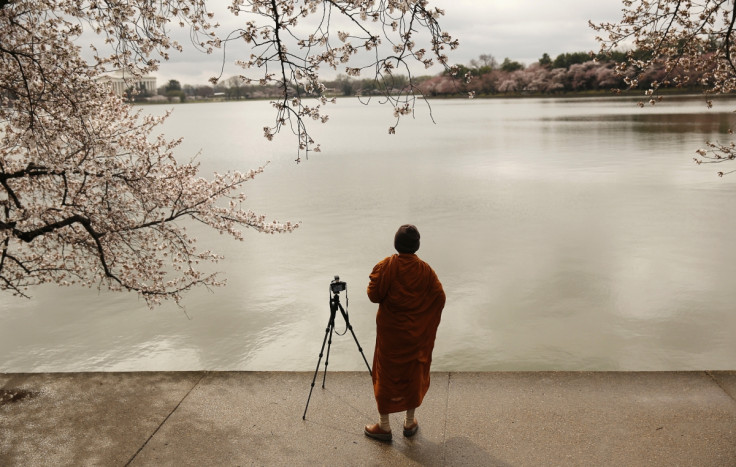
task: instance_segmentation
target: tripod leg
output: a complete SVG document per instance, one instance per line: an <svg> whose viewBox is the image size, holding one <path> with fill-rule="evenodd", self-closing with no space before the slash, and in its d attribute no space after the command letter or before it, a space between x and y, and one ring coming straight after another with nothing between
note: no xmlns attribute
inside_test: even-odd
<svg viewBox="0 0 736 467"><path fill-rule="evenodd" d="M354 340L363 359L366 365L370 375L372 376L372 371L364 353L362 348L359 343L351 325L347 314L341 305L338 304L339 308L344 319L346 323L346 326L350 331Z"/></svg>
<svg viewBox="0 0 736 467"><path fill-rule="evenodd" d="M370 375L372 376L372 372L371 368L361 347L354 332L353 331L352 326L348 325L348 329L349 329L355 341L359 351L362 356Z"/></svg>
<svg viewBox="0 0 736 467"><path fill-rule="evenodd" d="M322 388L325 388L325 383L326 377L329 358L332 338L333 333L334 329L334 325L333 325L328 329L330 330L329 334L329 338L326 357L325 360L325 365L323 375L323 379Z"/></svg>
<svg viewBox="0 0 736 467"><path fill-rule="evenodd" d="M313 378L310 389L308 398L303 416L303 420L305 420L308 407L309 404L319 368L323 354L324 349L329 333L331 341L331 337L332 323L328 323L328 327L326 329L325 334L319 355L319 357ZM329 355L329 348L328 353ZM324 381L323 386L324 388Z"/></svg>

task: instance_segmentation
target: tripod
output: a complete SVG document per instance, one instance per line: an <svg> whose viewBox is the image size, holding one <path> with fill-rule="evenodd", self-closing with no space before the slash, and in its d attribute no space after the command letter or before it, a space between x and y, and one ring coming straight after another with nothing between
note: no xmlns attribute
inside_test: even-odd
<svg viewBox="0 0 736 467"><path fill-rule="evenodd" d="M339 290L345 290L346 287L344 282L339 282L339 277L335 275L335 279L331 284L330 290L334 293L330 299L330 317L326 329L316 369L314 375L305 409L303 416L303 420L305 420L308 407L319 369L326 341L328 346L323 376L322 388L325 388L325 383L330 350L335 324L336 311L339 309L346 323L346 327L351 333L367 367L372 377L372 372L366 358L349 321L348 314L339 302Z"/></svg>

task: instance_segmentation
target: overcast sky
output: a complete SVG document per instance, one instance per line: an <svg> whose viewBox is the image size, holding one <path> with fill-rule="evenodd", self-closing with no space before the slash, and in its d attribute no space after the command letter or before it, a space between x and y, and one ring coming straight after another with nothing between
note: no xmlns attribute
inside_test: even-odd
<svg viewBox="0 0 736 467"><path fill-rule="evenodd" d="M468 64L470 60L482 54L491 54L500 62L506 57L519 61L527 65L536 61L546 52L554 59L559 53L598 50L594 32L588 25L588 20L599 22L621 20L622 0L430 0L430 5L445 9L446 14L440 23L444 29L460 41L460 48L450 55L451 63ZM183 84L206 84L208 78L219 69L221 55L211 56L197 53L173 54L170 61L163 64L156 75L160 86L170 79L177 79ZM225 68L224 78L238 73L239 69L233 66ZM438 68L430 71L432 75L440 72ZM223 30L228 29L228 24L224 24Z"/></svg>

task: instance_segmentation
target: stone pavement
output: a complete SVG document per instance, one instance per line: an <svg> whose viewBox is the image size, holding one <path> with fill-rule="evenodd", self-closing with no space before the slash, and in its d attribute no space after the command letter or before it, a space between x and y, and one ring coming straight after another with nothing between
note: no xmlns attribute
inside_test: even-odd
<svg viewBox="0 0 736 467"><path fill-rule="evenodd" d="M433 373L431 388L417 414L420 427L415 438L405 439L401 432L402 414L390 416L395 438L387 444L364 437L363 425L377 420L368 372L327 372L325 389L321 389L322 371L318 377L305 419L301 420L314 372L187 372L0 374L0 466L84 465L123 466L373 465L482 466L736 466L736 372L551 372Z"/></svg>

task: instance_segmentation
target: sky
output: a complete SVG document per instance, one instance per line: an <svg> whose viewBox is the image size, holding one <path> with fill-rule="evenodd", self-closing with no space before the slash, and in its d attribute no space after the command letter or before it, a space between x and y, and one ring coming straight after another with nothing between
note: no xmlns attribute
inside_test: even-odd
<svg viewBox="0 0 736 467"><path fill-rule="evenodd" d="M546 52L554 59L559 53L599 50L595 39L596 33L588 25L588 21L599 22L615 22L621 19L622 0L430 0L430 6L436 6L445 10L445 15L440 21L442 28L460 41L460 48L450 54L450 62L454 64L468 64L470 60L482 54L492 54L500 64L506 57L528 65L536 61ZM222 58L220 54L208 55L192 51L182 54L173 53L170 61L162 64L159 71L155 73L159 86L174 78L184 84L206 84L209 77L219 70ZM233 65L225 67L224 78L240 73L240 69ZM222 17L223 31L236 25L230 18ZM442 71L438 68L428 70L429 74L436 74Z"/></svg>
<svg viewBox="0 0 736 467"><path fill-rule="evenodd" d="M622 0L435 0L436 5L445 10L443 28L460 39L461 47L453 57L464 64L484 53L490 53L500 62L506 57L519 61L527 65L536 61L546 52L553 58L560 53L597 50L596 33L589 27L588 22L615 22L621 19Z"/></svg>

